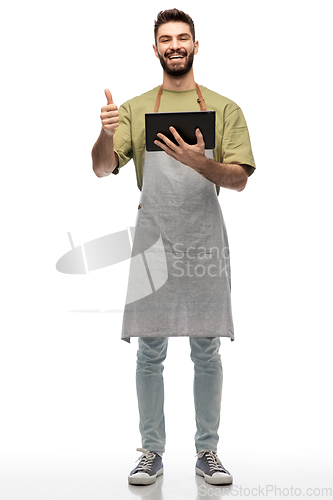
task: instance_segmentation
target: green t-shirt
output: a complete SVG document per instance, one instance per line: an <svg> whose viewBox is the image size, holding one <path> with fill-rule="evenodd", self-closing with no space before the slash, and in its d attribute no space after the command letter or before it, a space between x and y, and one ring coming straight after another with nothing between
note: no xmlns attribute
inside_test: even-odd
<svg viewBox="0 0 333 500"><path fill-rule="evenodd" d="M216 137L214 153L214 160L223 163L231 163L248 165L249 176L253 173L255 166L246 121L240 108L232 101L200 85L201 90L207 109L216 111ZM141 191L142 186L145 152L145 113L153 112L159 87L157 87L124 103L119 109L119 125L114 135L114 149L119 159L119 166L112 172L117 175L120 169L133 158L136 170L137 184ZM197 101L198 97L196 89L185 91L174 91L163 89L159 110L161 112L200 111L200 107ZM219 192L219 186L216 191Z"/></svg>

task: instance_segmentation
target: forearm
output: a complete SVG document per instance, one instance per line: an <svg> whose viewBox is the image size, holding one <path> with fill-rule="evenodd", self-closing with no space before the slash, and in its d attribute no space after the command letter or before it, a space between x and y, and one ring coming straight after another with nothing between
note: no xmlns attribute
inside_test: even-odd
<svg viewBox="0 0 333 500"><path fill-rule="evenodd" d="M97 140L92 150L93 170L97 177L102 177L110 175L114 169L118 166L118 155L114 152L113 141L113 135L108 133L102 128L100 135Z"/></svg>
<svg viewBox="0 0 333 500"><path fill-rule="evenodd" d="M245 187L247 183L247 178L248 178L246 166L235 164L223 164L210 159L201 157L199 161L195 162L190 166L199 173L218 186L238 191L242 191Z"/></svg>

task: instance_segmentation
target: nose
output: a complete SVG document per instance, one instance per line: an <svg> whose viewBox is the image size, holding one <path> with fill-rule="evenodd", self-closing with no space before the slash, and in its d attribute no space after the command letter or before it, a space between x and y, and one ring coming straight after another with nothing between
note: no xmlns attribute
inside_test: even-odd
<svg viewBox="0 0 333 500"><path fill-rule="evenodd" d="M176 50L180 48L180 42L177 37L174 37L171 39L170 48Z"/></svg>

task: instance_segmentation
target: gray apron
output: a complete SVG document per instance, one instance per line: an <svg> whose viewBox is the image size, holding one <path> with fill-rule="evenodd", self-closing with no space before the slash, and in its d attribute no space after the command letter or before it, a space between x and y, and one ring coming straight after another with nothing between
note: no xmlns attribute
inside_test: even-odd
<svg viewBox="0 0 333 500"><path fill-rule="evenodd" d="M228 239L215 185L193 169L175 160L163 151L153 152L146 151L143 178L143 183L135 230L133 237L133 245L126 302L124 313L121 338L130 343L130 337L163 337L182 336L205 337L229 337L234 339L230 291L231 287ZM206 109L199 87L196 85L201 111ZM161 86L154 110L158 111L162 90ZM205 150L206 157L213 158L213 150Z"/></svg>

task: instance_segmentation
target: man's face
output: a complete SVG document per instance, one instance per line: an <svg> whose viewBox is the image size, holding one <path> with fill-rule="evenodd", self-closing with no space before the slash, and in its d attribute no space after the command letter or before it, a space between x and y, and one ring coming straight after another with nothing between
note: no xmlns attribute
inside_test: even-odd
<svg viewBox="0 0 333 500"><path fill-rule="evenodd" d="M153 46L156 55L160 60L163 70L168 74L175 77L184 75L191 70L194 56L198 50L198 42L193 41L189 25L181 22L169 22L160 26L157 32L157 46Z"/></svg>

